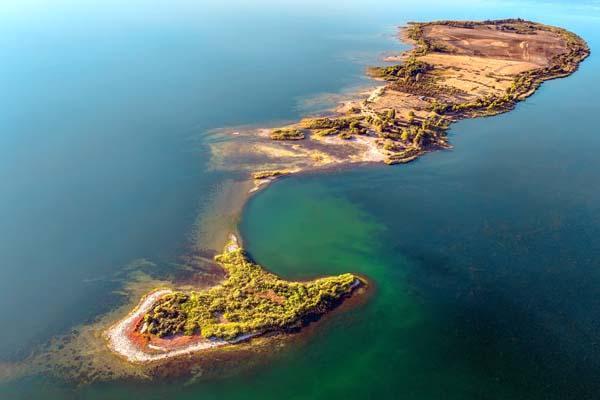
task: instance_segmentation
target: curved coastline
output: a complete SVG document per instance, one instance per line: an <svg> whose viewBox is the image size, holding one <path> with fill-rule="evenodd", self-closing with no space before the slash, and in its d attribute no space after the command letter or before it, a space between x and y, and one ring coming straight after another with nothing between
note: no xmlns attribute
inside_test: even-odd
<svg viewBox="0 0 600 400"><path fill-rule="evenodd" d="M285 169L257 170L252 177L256 185L246 196L255 193L280 177L304 171L357 162L384 162L391 164L411 162L426 152L450 147L444 133L450 124L460 119L494 115L511 110L515 104L533 94L543 81L568 76L574 72L581 61L589 55L589 49L580 37L579 52L575 58L569 58L566 69L555 69L555 65L525 69L515 74L515 82L521 82L517 88L507 92L511 95L502 101L486 93L484 101L456 103L440 103L440 108L432 110L436 115L434 123L438 127L429 142L416 144L411 140L411 147L405 146L408 142L402 138L387 137L381 146L381 136L359 133L349 139L341 137L351 125L345 124L338 129L339 124L333 123L333 128L307 127L306 122L276 129L279 136L269 138L291 149L286 141L305 142L309 152L313 150L309 141L317 141L316 146L357 146L362 150L358 157L338 157L334 154L325 162L316 161L308 166L293 166ZM141 346L134 336L139 334L141 321L161 299L176 292L170 289L157 289L144 297L132 312L109 328L105 334L109 348L115 353L133 363L157 362L247 340L266 333L262 331L241 334L229 339L197 337L172 346L157 346L151 343ZM468 21L440 21L431 23L413 24L413 31L402 30L402 38L415 46L403 56L402 61L406 63L407 55L422 57L429 55L428 60L450 56L444 49L432 50L436 46L442 46L437 39L428 38L423 32L440 26L461 29L471 29ZM368 107L361 107L359 112L380 117L380 109L369 108L380 99L389 100L386 90L393 85L412 85L411 90L422 90L421 84L429 72L425 66L419 65L419 72L415 75L409 75L407 80L398 81L395 70L391 76L388 69L377 70L379 79L387 81L386 85L377 87L364 102ZM403 113L397 118L398 111L394 109L394 116L384 120L383 127L389 127L390 134L396 128L405 130L413 126L414 115ZM328 119L338 121L348 117L348 105L345 109ZM234 235L232 240L226 247L227 252L239 250L237 239ZM429 114L417 114L416 118L424 129ZM320 137L318 132L336 128L335 135L325 134ZM359 279L352 283L350 294L362 283ZM369 133L370 129L360 122L351 129L359 127ZM509 63L496 68L518 68ZM302 146L294 143L293 151L299 151ZM546 29L544 25L536 24L532 28ZM424 95L417 92L417 99L423 101ZM298 129L305 129L306 133L300 137ZM475 26L492 22L472 22ZM438 105L438 99L434 96L434 106ZM414 27L419 28L420 34L415 33ZM523 20L501 20L506 21L516 21L520 24ZM288 136L286 129L293 129ZM328 148L318 150L327 153ZM350 108L357 106L351 102ZM571 35L569 31L559 30ZM532 34L526 30L525 35Z"/></svg>
<svg viewBox="0 0 600 400"><path fill-rule="evenodd" d="M136 326L144 316L158 300L166 295L175 291L168 289L158 289L144 297L135 309L125 318L117 322L107 330L106 335L107 344L112 351L133 363L145 363L154 362L191 354L196 352L229 344L234 344L251 338L261 333L243 335L233 340L228 341L215 339L202 341L175 348L163 348L150 346L148 347L156 352L144 351L132 337L131 335Z"/></svg>

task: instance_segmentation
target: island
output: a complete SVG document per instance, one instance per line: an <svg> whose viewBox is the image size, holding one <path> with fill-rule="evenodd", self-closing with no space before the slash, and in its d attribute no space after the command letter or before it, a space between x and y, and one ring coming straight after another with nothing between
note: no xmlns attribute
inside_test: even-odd
<svg viewBox="0 0 600 400"><path fill-rule="evenodd" d="M309 117L284 126L235 132L235 139L214 143L213 154L221 165L236 170L248 171L248 178L255 182L254 192L275 179L304 171L354 163L381 162L392 165L410 162L428 152L451 147L447 135L450 124L461 119L495 115L513 109L516 104L534 93L543 81L571 75L591 52L582 38L564 29L519 19L489 21L446 21L411 23L400 29L400 38L414 46L409 51L385 58L388 65L368 68L367 73L380 84L372 90L345 102L330 113ZM236 344L267 333L284 333L296 331L334 308L367 284L367 280L350 273L301 282L286 281L268 272L252 261L232 234L223 252L214 259L226 271L226 278L218 285L202 291L185 291L173 289L158 289L144 297L135 310L109 328L105 335L111 350L133 363L158 361L221 346Z"/></svg>
<svg viewBox="0 0 600 400"><path fill-rule="evenodd" d="M364 279L349 273L307 281L297 282L283 280L251 261L239 245L236 237L232 235L222 254L215 257L216 262L226 271L227 277L222 283L204 291L183 292L165 289L157 290L146 297L133 313L110 328L107 334L110 348L130 361L142 363L160 360L201 350L235 343L272 331L284 332L298 329L336 306L346 297L350 296L356 288L367 283Z"/></svg>

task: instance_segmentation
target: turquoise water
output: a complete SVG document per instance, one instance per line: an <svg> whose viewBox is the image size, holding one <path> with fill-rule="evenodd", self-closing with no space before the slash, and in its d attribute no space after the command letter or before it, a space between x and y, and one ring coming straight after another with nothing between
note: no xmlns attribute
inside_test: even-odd
<svg viewBox="0 0 600 400"><path fill-rule="evenodd" d="M259 263L284 277L299 278L350 271L366 275L375 287L367 303L325 318L301 345L290 345L259 366L218 379L183 385L179 382L116 382L79 388L38 377L0 386L2 398L265 398L470 398L577 399L594 398L599 389L600 355L597 344L600 309L596 293L600 281L597 266L600 255L600 189L597 184L599 138L595 128L600 72L594 53L571 78L548 83L510 114L456 124L450 133L455 150L431 154L408 166L360 168L286 178L250 200L239 224L248 250ZM600 37L597 27L600 9L595 2L459 2L449 6L439 2L328 3L294 2L284 6L269 2L204 5L183 1L130 3L38 2L0 6L0 50L3 88L0 145L0 171L2 175L0 263L0 360L18 359L40 343L119 304L112 292L122 285L127 264L144 257L157 265L150 272L160 277L173 275L177 261L195 244L194 230L215 189L229 174L208 169L209 129L298 118L306 109L305 100L364 84L362 69L383 51L401 48L391 37L397 24L418 19L524 17L566 27L584 36L593 50Z"/></svg>

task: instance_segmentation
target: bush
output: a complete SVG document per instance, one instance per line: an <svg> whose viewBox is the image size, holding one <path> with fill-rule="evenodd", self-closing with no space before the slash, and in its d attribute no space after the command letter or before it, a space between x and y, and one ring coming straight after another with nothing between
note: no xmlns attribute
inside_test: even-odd
<svg viewBox="0 0 600 400"><path fill-rule="evenodd" d="M418 75L424 74L433 68L433 66L417 59L417 58L413 56L409 58L402 64L385 67L370 67L367 71L369 75L376 78L380 78L391 81L401 79L410 79L415 80Z"/></svg>
<svg viewBox="0 0 600 400"><path fill-rule="evenodd" d="M305 138L304 134L301 130L297 129L275 129L271 131L270 138L273 140L301 140Z"/></svg>

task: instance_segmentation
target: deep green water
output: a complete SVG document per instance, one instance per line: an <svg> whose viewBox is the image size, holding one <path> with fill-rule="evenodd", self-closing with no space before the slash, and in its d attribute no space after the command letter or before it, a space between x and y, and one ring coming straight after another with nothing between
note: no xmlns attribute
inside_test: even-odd
<svg viewBox="0 0 600 400"><path fill-rule="evenodd" d="M290 344L261 365L224 378L183 385L179 382L111 383L77 388L39 377L0 386L0 398L15 399L146 399L349 398L466 399L595 399L600 391L600 300L600 198L596 92L600 89L600 67L594 53L573 77L544 84L538 93L507 115L458 123L450 131L455 150L431 154L407 166L358 168L282 179L250 200L239 225L247 248L258 263L287 278L302 278L349 271L366 275L375 289L366 304L324 318L302 345ZM207 170L209 129L225 126L268 123L299 117L305 110L303 100L325 92L337 93L362 83L361 70L384 50L400 48L390 36L396 24L418 19L475 19L520 16L566 27L584 36L593 50L600 39L600 6L595 2L438 2L328 3L232 3L220 6L181 1L166 3L22 3L0 6L1 101L0 170L3 194L0 198L0 360L19 358L37 344L113 307L121 301L111 293L123 283L125 266L142 257L157 264L150 272L159 277L169 276L194 241L194 223L201 224L210 195L229 174Z"/></svg>

